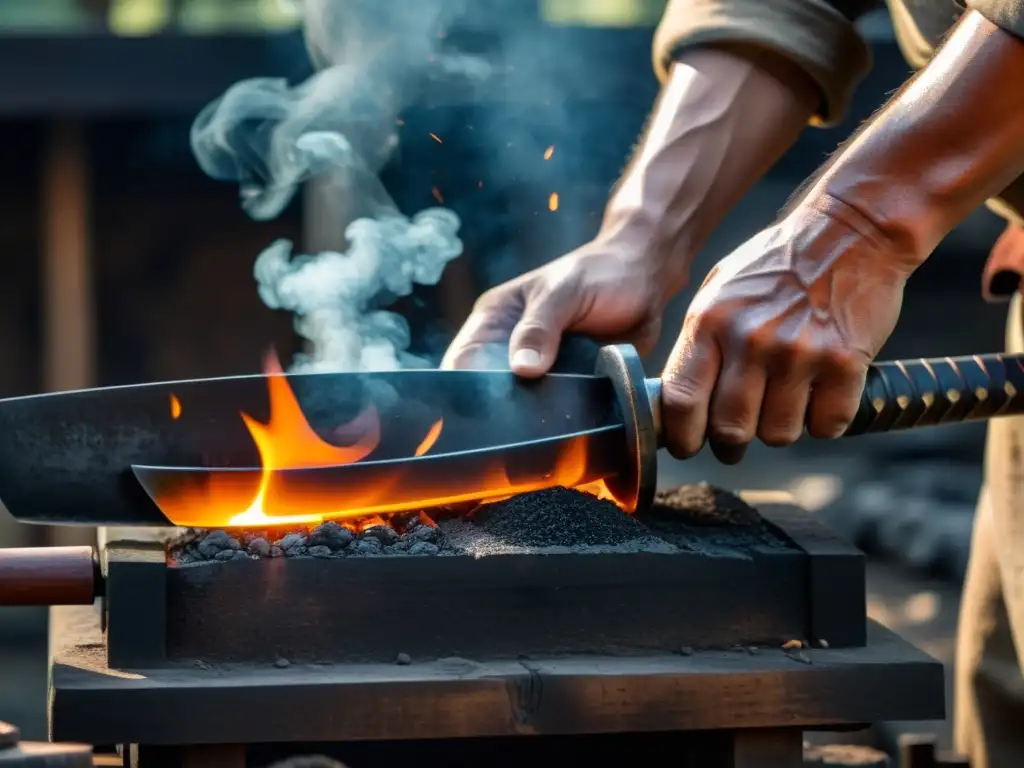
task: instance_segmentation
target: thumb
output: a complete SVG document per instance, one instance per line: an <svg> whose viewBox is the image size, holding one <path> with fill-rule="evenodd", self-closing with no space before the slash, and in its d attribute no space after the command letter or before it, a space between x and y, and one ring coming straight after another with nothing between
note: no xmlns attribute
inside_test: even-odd
<svg viewBox="0 0 1024 768"><path fill-rule="evenodd" d="M531 378L542 376L550 370L557 357L562 336L572 319L576 306L571 297L563 295L565 291L549 290L527 301L522 316L511 334L509 349L510 368L518 375Z"/></svg>

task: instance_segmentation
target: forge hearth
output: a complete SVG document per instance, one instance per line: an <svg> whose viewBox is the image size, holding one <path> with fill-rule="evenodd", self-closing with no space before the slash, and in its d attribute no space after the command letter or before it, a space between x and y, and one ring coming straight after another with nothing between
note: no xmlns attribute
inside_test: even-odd
<svg viewBox="0 0 1024 768"><path fill-rule="evenodd" d="M108 531L102 551L104 595L96 607L54 608L51 614L51 736L54 740L123 745L133 767L215 765L227 768L266 766L274 755L325 753L341 757L353 768L416 764L467 766L484 759L500 768L552 758L604 768L670 748L682 766L801 766L802 729L856 727L882 720L936 719L943 716L942 666L865 618L864 558L803 510L780 503L754 503L706 486L691 486L659 496L659 506L635 518L596 498L562 488L513 498L476 510L473 515L415 514L355 530L333 525L287 531L165 531L154 537L136 529Z"/></svg>
<svg viewBox="0 0 1024 768"><path fill-rule="evenodd" d="M223 663L370 662L451 657L514 659L524 655L618 652L678 652L684 648L777 645L796 638L839 648L864 644L863 562L856 552L823 560L786 530L785 513L769 511L763 518L735 497L706 487L663 499L664 504L639 517L628 516L610 502L567 488L527 494L478 509L471 517L405 519L392 527L383 523L355 533L334 523L287 533L209 531L188 533L169 547L115 541L106 547L108 663L119 668L178 662ZM828 602L814 600L814 579L829 587Z"/></svg>

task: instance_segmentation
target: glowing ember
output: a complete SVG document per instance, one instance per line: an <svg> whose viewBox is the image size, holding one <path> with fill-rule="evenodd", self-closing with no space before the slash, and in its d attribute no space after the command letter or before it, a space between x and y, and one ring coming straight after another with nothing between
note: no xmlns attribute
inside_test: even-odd
<svg viewBox="0 0 1024 768"><path fill-rule="evenodd" d="M444 144L441 138L436 134L430 131L429 135L433 140L440 144Z"/></svg>
<svg viewBox="0 0 1024 768"><path fill-rule="evenodd" d="M432 195L438 203L443 205L445 201L443 195L438 187L434 186L432 189Z"/></svg>
<svg viewBox="0 0 1024 768"><path fill-rule="evenodd" d="M422 456L428 452L440 436L443 426L443 420L438 420L431 428L413 454L418 457Z"/></svg>
<svg viewBox="0 0 1024 768"><path fill-rule="evenodd" d="M176 420L180 418L182 411L182 406L179 399L176 395L172 394L170 396L170 412L172 420Z"/></svg>
<svg viewBox="0 0 1024 768"><path fill-rule="evenodd" d="M201 478L151 489L155 502L173 524L180 527L265 529L278 526L309 526L333 519L358 530L387 523L386 517L398 513L420 514L421 523L434 524L423 510L445 508L451 514L468 513L481 504L495 502L518 494L560 486L574 488L611 501L617 501L588 466L588 435L569 436L550 459L544 459L534 472L518 466L510 473L499 453L489 462L477 463L471 478L463 474L422 476L415 480L403 476L403 468L388 466L342 488L318 481L315 470L350 464L368 458L380 443L380 416L373 406L333 432L337 439L347 434L349 445L332 445L320 437L308 423L277 360L271 355L267 360L270 418L264 425L243 412L241 416L260 454L260 470L224 470L199 473ZM419 458L427 455L442 435L443 419L433 424L412 453ZM282 470L308 469L312 472L293 474Z"/></svg>
<svg viewBox="0 0 1024 768"><path fill-rule="evenodd" d="M545 150L543 157L545 161L550 160L553 155L555 147L552 145Z"/></svg>
<svg viewBox="0 0 1024 768"><path fill-rule="evenodd" d="M559 206L559 197L558 193L550 193L548 204L549 210L553 212L558 210Z"/></svg>

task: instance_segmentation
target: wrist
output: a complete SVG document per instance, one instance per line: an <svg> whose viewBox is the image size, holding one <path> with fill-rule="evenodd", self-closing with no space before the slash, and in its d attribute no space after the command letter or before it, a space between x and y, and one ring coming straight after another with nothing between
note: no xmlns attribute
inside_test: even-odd
<svg viewBox="0 0 1024 768"><path fill-rule="evenodd" d="M889 232L879 226L876 220L858 207L827 193L812 193L806 197L777 225L781 239L790 243L789 269L800 275L802 282L813 282L813 276L837 269L859 280L868 275L881 286L901 286L924 260L916 251L909 250L904 240L894 239Z"/></svg>
<svg viewBox="0 0 1024 768"><path fill-rule="evenodd" d="M1024 170L1024 90L1010 85L1024 66L1024 44L974 11L968 13L926 68L875 116L826 168L807 196L839 201L862 214L890 243L890 248L916 266L923 262L947 233L988 198L999 193Z"/></svg>
<svg viewBox="0 0 1024 768"><path fill-rule="evenodd" d="M600 230L594 241L603 251L614 253L632 268L643 272L657 289L665 303L685 287L688 281L693 255L684 232L680 232L665 226L666 219L648 210L623 211L612 204L608 208Z"/></svg>

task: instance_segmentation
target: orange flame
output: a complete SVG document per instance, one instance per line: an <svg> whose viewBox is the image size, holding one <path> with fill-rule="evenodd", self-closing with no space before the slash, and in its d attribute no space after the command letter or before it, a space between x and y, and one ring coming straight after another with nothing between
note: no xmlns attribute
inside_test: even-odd
<svg viewBox="0 0 1024 768"><path fill-rule="evenodd" d="M550 160L553 155L555 149L554 145L550 145L545 151L543 157L545 161Z"/></svg>
<svg viewBox="0 0 1024 768"><path fill-rule="evenodd" d="M440 144L444 144L441 138L436 134L430 131L429 135L433 140Z"/></svg>
<svg viewBox="0 0 1024 768"><path fill-rule="evenodd" d="M182 406L178 397L172 393L170 396L170 408L171 418L174 420L178 420L182 413Z"/></svg>
<svg viewBox="0 0 1024 768"><path fill-rule="evenodd" d="M348 487L340 498L336 488L317 487L315 481L290 482L279 470L337 466L360 461L374 452L380 440L380 416L373 406L334 432L358 437L349 445L332 445L321 438L309 424L275 356L267 357L270 418L264 425L243 412L241 416L256 445L261 460L258 487L251 473L209 472L199 484L175 486L155 493L155 502L174 525L185 527L235 527L264 528L289 525L314 525L329 519L351 521L354 530L386 523L385 516L400 512L417 512L423 524L434 524L424 509L488 503L521 493L559 486L573 487L616 502L602 481L587 483L587 436L577 436L564 445L553 464L532 474L521 470L511 475L498 456L491 464L481 468L479 477L468 478L452 477L450 489L445 478L424 489L421 497L404 493L404 501L398 502L388 496L405 482L401 467L369 487ZM413 453L422 457L433 448L442 433L443 419L435 421Z"/></svg>
<svg viewBox="0 0 1024 768"><path fill-rule="evenodd" d="M285 521L265 514L264 505L275 470L308 467L332 466L356 462L368 456L378 445L380 438L380 424L374 408L372 425L352 446L334 446L324 441L313 431L304 415L276 357L271 354L266 357L265 372L271 374L268 378L270 418L265 426L243 413L242 418L255 442L261 458L262 473L259 491L249 508L229 520L231 526L248 526L280 523ZM308 520L291 519L291 522L308 522L320 520L321 515Z"/></svg>
<svg viewBox="0 0 1024 768"><path fill-rule="evenodd" d="M559 206L559 197L558 193L551 193L549 197L548 206L549 210L553 212L558 210Z"/></svg>
<svg viewBox="0 0 1024 768"><path fill-rule="evenodd" d="M443 426L443 420L438 420L431 428L425 437L415 451L414 455L418 457L427 453L433 446L440 436Z"/></svg>

